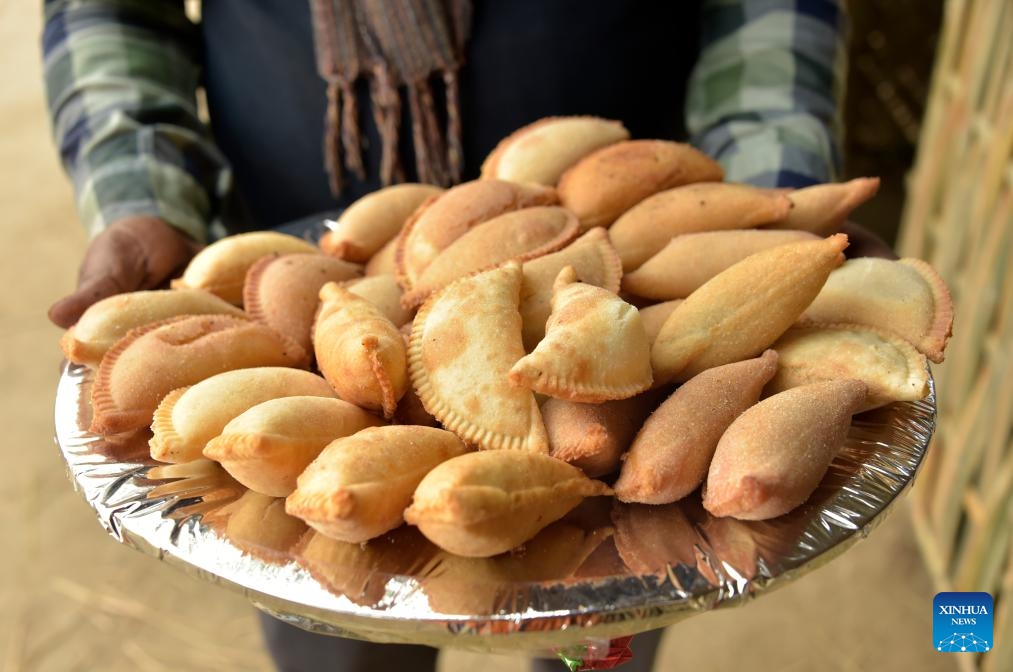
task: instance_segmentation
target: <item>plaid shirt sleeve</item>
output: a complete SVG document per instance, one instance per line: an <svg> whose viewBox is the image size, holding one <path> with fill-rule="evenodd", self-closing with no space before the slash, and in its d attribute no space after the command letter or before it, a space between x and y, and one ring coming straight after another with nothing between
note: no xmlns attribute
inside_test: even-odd
<svg viewBox="0 0 1013 672"><path fill-rule="evenodd" d="M199 80L199 37L196 27L186 17L182 0L46 0L43 45L46 92L54 136L65 167L74 183L80 217L92 236L123 216L142 214L156 215L200 241L206 240L208 223L215 214L230 181L227 164L198 117L195 94Z"/></svg>
<svg viewBox="0 0 1013 672"><path fill-rule="evenodd" d="M724 166L727 180L769 187L799 187L836 180L841 168L839 100L843 95L846 49L845 11L840 0L705 0L702 17L702 51L688 86L687 121L693 143Z"/></svg>

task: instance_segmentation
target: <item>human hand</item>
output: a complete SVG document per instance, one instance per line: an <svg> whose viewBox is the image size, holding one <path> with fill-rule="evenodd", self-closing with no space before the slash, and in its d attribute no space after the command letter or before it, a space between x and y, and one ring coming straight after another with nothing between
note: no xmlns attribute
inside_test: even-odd
<svg viewBox="0 0 1013 672"><path fill-rule="evenodd" d="M73 325L87 308L97 301L115 294L159 287L181 270L202 246L158 217L147 215L134 215L117 220L89 243L79 271L77 290L53 303L48 312L49 319L59 327L67 328Z"/></svg>
<svg viewBox="0 0 1013 672"><path fill-rule="evenodd" d="M840 230L848 235L849 245L845 252L846 258L871 257L877 257L894 260L899 258L895 251L882 239L876 234L852 221L845 221Z"/></svg>

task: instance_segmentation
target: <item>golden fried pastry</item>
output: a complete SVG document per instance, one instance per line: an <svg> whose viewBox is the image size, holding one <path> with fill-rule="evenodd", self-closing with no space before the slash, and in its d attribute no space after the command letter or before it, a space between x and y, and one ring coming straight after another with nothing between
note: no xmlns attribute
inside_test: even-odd
<svg viewBox="0 0 1013 672"><path fill-rule="evenodd" d="M365 429L351 436L337 439L328 445L298 477L296 489L286 498L286 512L303 520L321 534L350 543L364 542L396 527L403 522L402 515L421 480L439 464L466 453L469 449L454 433L442 429L412 426L385 426Z"/></svg>
<svg viewBox="0 0 1013 672"><path fill-rule="evenodd" d="M579 403L550 397L540 406L549 439L550 455L578 467L587 475L592 478L610 474L619 468L621 455L626 451L643 422L659 402L658 394L649 392L626 399L595 404Z"/></svg>
<svg viewBox="0 0 1013 672"><path fill-rule="evenodd" d="M822 236L826 236L840 231L843 224L852 211L875 195L879 189L880 178L854 178L844 183L819 184L793 191L787 194L794 205L787 217L772 224L770 228L781 228L803 230Z"/></svg>
<svg viewBox="0 0 1013 672"><path fill-rule="evenodd" d="M861 406L867 396L864 382L853 380L832 380L796 387L768 397L743 413L732 423L718 442L705 484L703 502L706 509L715 516L729 516L744 520L762 520L782 515L803 503L817 487L847 436L852 414Z"/></svg>
<svg viewBox="0 0 1013 672"><path fill-rule="evenodd" d="M625 458L620 475L614 486L616 497L622 501L650 504L665 504L678 501L698 488L706 476L710 461L720 437L736 417L758 401L766 383L774 376L778 366L777 353L768 349L761 357L715 367L701 372L679 387L644 423Z"/></svg>
<svg viewBox="0 0 1013 672"><path fill-rule="evenodd" d="M364 268L364 275L367 277L378 275L395 275L397 271L396 256L399 238L395 237L378 251L366 264Z"/></svg>
<svg viewBox="0 0 1013 672"><path fill-rule="evenodd" d="M536 535L542 528L566 514L588 496L607 495L612 491L603 483L587 478L578 468L544 454L530 451L481 451L462 455L443 462L424 477L415 492L412 504L404 513L405 521L415 526L436 545L451 553L469 557L487 557L513 549Z"/></svg>
<svg viewBox="0 0 1013 672"><path fill-rule="evenodd" d="M772 346L780 356L780 368L766 390L768 394L819 381L835 379L854 379L863 381L867 387L867 398L858 410L863 411L897 401L912 401L924 398L930 392L927 359L906 341L888 332L867 327L843 324L819 325L791 328Z"/></svg>
<svg viewBox="0 0 1013 672"><path fill-rule="evenodd" d="M608 227L622 214L649 196L664 190L689 183L722 181L724 172L716 162L688 144L659 140L629 140L609 145L586 156L564 173L558 183L559 197L562 204L577 215L584 230L597 226Z"/></svg>
<svg viewBox="0 0 1013 672"><path fill-rule="evenodd" d="M621 289L632 295L660 301L686 297L716 275L750 255L760 251L781 245L806 240L818 240L817 236L804 231L755 229L719 231L680 235L674 238L660 251L635 270L624 274Z"/></svg>
<svg viewBox="0 0 1013 672"><path fill-rule="evenodd" d="M547 452L548 446L544 426L533 394L530 390L512 385L506 377L510 369L524 354L520 335L521 321L517 308L521 282L521 268L515 261L501 267L460 279L433 295L422 307L414 320L409 349L409 369L414 388L426 410L463 439L484 449L512 448Z"/></svg>
<svg viewBox="0 0 1013 672"><path fill-rule="evenodd" d="M313 341L318 366L321 372L341 398L366 409L382 412L385 418L392 417L396 405L408 386L407 367L407 355L403 338L395 325L377 306L335 283L328 283L322 287L319 294L321 303L313 330Z"/></svg>
<svg viewBox="0 0 1013 672"><path fill-rule="evenodd" d="M287 562L293 549L307 531L307 527L304 522L285 513L283 499L269 496L248 490L239 499L223 508L220 513L228 516L224 534L234 545L253 556L269 562Z"/></svg>
<svg viewBox="0 0 1013 672"><path fill-rule="evenodd" d="M393 274L383 274L370 276L351 281L343 284L349 291L371 302L399 328L410 322L414 312L402 306L401 298L403 294L401 288Z"/></svg>
<svg viewBox="0 0 1013 672"><path fill-rule="evenodd" d="M552 311L546 325L546 336L531 353L518 360L508 373L509 380L516 385L526 387L542 394L575 402L594 403L631 397L650 388L652 381L650 345L637 309L608 290L578 282L575 269L569 265L561 271L556 281L552 301Z"/></svg>
<svg viewBox="0 0 1013 672"><path fill-rule="evenodd" d="M520 184L498 180L476 180L455 186L418 209L406 223L398 239L396 254L397 276L406 291L413 289L423 270L445 249L474 226L507 212L527 207L554 204L558 199L555 189L534 184Z"/></svg>
<svg viewBox="0 0 1013 672"><path fill-rule="evenodd" d="M274 231L257 231L230 236L211 243L195 255L180 278L175 279L170 283L174 289L181 288L204 289L235 305L242 305L244 284L247 271L258 259L269 254L306 253L323 254L318 247L298 237Z"/></svg>
<svg viewBox="0 0 1013 672"><path fill-rule="evenodd" d="M842 250L847 246L847 235L838 234L825 239L783 245L751 255L716 276L689 296L668 318L652 347L652 361L656 381L687 380L705 369L755 356L771 345L802 313L819 291L831 271L843 262Z"/></svg>
<svg viewBox="0 0 1013 672"><path fill-rule="evenodd" d="M568 265L574 268L580 281L603 288L614 293L618 293L622 274L621 263L604 229L592 229L560 251L523 263L523 279L520 298L520 310L523 326L523 343L526 351L531 351L544 336L546 322L551 311L551 301L554 283L560 271Z"/></svg>
<svg viewBox="0 0 1013 672"><path fill-rule="evenodd" d="M60 340L60 346L66 358L71 362L97 368L101 359L114 343L132 329L173 317L188 315L211 314L224 314L243 317L243 311L207 291L190 289L137 291L111 296L92 304L81 316L76 324L66 331Z"/></svg>
<svg viewBox="0 0 1013 672"><path fill-rule="evenodd" d="M154 410L165 396L173 390L196 383L218 373L235 369L263 366L293 366L307 357L301 347L266 326L239 317L219 315L177 317L132 330L109 350L99 366L91 393L93 414L90 431L101 434L118 433L149 426Z"/></svg>
<svg viewBox="0 0 1013 672"><path fill-rule="evenodd" d="M190 386L175 390L164 398L155 411L152 424L153 436L149 442L152 458L164 462L185 462L200 458L205 445L220 432L231 420L251 407L267 400L285 396L304 395L335 398L336 394L327 382L317 374L298 369L274 366L263 366L227 371L210 376Z"/></svg>
<svg viewBox="0 0 1013 672"><path fill-rule="evenodd" d="M365 428L384 424L379 418L350 403L333 397L292 395L271 399L254 405L231 419L216 436L208 441L203 451L203 455L219 463L238 481L251 490L275 497L285 497L295 489L297 477L328 444L339 438L351 435Z"/></svg>
<svg viewBox="0 0 1013 672"><path fill-rule="evenodd" d="M639 308L641 319L648 337L649 342L653 344L664 323L671 314L682 301L682 299L675 299Z"/></svg>
<svg viewBox="0 0 1013 672"><path fill-rule="evenodd" d="M543 118L517 130L499 142L482 164L481 177L485 179L498 179L522 183L528 182L554 186L565 171L585 156L596 150L613 143L629 139L630 135L621 122L589 116L561 116Z"/></svg>
<svg viewBox="0 0 1013 672"><path fill-rule="evenodd" d="M739 229L748 229L785 219L793 204L782 190L763 189L744 184L715 182L703 182L676 187L649 196L620 216L609 229L610 237L622 260L624 270L628 272L635 269L659 252L675 237L693 233Z"/></svg>
<svg viewBox="0 0 1013 672"><path fill-rule="evenodd" d="M448 246L421 273L411 291L405 294L404 301L411 306L417 306L431 293L460 277L495 267L510 260L523 262L556 251L571 242L578 234L579 224L575 216L566 209L556 206L536 206L508 212L476 225Z"/></svg>
<svg viewBox="0 0 1013 672"><path fill-rule="evenodd" d="M922 260L910 258L896 260L869 257L848 260L839 268L832 272L823 288L802 316L804 320L833 323L840 322L864 325L892 332L904 338L934 362L942 362L947 341L951 334L954 311L952 300L944 281L932 267Z"/></svg>
<svg viewBox="0 0 1013 672"><path fill-rule="evenodd" d="M390 241L398 235L408 217L425 201L442 193L444 189L432 185L413 183L403 183L385 187L361 197L343 211L337 221L328 223L328 229L320 239L320 247L327 254L353 262L362 263L367 261Z"/></svg>
<svg viewBox="0 0 1013 672"><path fill-rule="evenodd" d="M251 266L246 276L243 294L243 304L250 317L269 326L300 344L306 350L308 355L312 354L311 331L318 304L318 294L321 287L329 281L342 282L361 275L361 267L333 257L317 254L295 253L297 254L269 255L260 259Z"/></svg>

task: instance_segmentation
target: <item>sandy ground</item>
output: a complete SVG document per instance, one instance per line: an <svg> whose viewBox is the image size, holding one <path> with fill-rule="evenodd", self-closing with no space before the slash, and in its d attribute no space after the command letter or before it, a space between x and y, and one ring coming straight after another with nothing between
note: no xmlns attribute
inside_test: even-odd
<svg viewBox="0 0 1013 672"><path fill-rule="evenodd" d="M7 428L3 450L5 467L0 470L0 524L6 550L0 561L0 672L215 670L220 672L270 670L255 622L254 611L244 597L201 580L120 545L105 535L85 501L71 486L53 440L52 402L60 361L57 340L61 332L46 321L45 307L71 287L86 238L75 218L71 194L51 147L43 105L37 44L40 31L40 2L0 0L0 201L4 223L0 230L0 330L3 346L0 350L0 426ZM739 608L693 618L669 629L657 670L954 670L953 657L935 653L931 646L931 603L934 592L917 552L906 507L902 507L868 538L827 566L782 589ZM476 668L495 671L524 669L524 658L448 652L440 663L445 672Z"/></svg>

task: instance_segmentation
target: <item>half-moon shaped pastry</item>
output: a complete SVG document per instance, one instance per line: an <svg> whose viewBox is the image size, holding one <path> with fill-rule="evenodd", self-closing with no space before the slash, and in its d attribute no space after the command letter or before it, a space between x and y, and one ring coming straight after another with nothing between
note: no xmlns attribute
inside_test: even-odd
<svg viewBox="0 0 1013 672"><path fill-rule="evenodd" d="M487 157L481 166L481 177L485 179L499 179L522 183L528 182L554 186L565 171L589 153L613 143L629 139L630 135L621 122L590 116L562 116L544 118L519 129L503 139Z"/></svg>
<svg viewBox="0 0 1013 672"><path fill-rule="evenodd" d="M880 178L857 178L841 183L819 184L793 191L787 194L794 205L787 217L770 225L771 228L778 228L804 230L823 236L830 235L839 231L850 213L877 193L880 182Z"/></svg>
<svg viewBox="0 0 1013 672"><path fill-rule="evenodd" d="M639 308L641 319L648 337L649 342L653 344L664 323L668 317L682 301L682 299L675 299Z"/></svg>
<svg viewBox="0 0 1013 672"><path fill-rule="evenodd" d="M843 324L817 325L790 328L773 346L780 356L780 368L766 390L769 394L814 382L835 379L854 379L863 381L867 387L867 397L858 410L863 411L897 401L912 401L924 398L930 392L927 359L906 341L888 332L867 327Z"/></svg>
<svg viewBox="0 0 1013 672"><path fill-rule="evenodd" d="M204 456L219 463L238 481L251 490L277 497L286 497L295 489L297 478L328 444L341 437L349 436L366 428L383 424L379 418L341 399L318 396L293 396L271 399L250 407L229 421L217 436L208 441L203 451Z"/></svg>
<svg viewBox="0 0 1013 672"><path fill-rule="evenodd" d="M570 265L576 270L578 279L582 282L600 287L615 293L619 291L622 274L621 264L605 230L596 228L587 232L562 250L534 259L523 264L523 279L520 298L520 310L523 326L523 341L526 352L532 350L544 336L546 323L550 313L554 282L561 270Z"/></svg>
<svg viewBox="0 0 1013 672"><path fill-rule="evenodd" d="M521 282L521 268L515 261L504 266L460 279L436 293L424 304L415 318L409 346L409 370L414 388L426 410L463 439L484 449L524 449L547 452L548 446L545 430L534 395L530 390L512 385L506 377L510 369L524 354L520 333L521 321L517 308Z"/></svg>
<svg viewBox="0 0 1013 672"><path fill-rule="evenodd" d="M403 293L393 273L370 276L348 282L343 285L351 292L371 302L399 328L411 321L414 311L404 308L401 300Z"/></svg>
<svg viewBox="0 0 1013 672"><path fill-rule="evenodd" d="M317 374L298 369L274 366L264 366L227 371L210 376L186 388L178 388L164 398L154 413L152 425L153 435L149 442L151 457L162 462L185 462L200 458L207 443L221 432L232 419L261 402L279 397L302 395L334 398L336 394L327 382Z"/></svg>
<svg viewBox="0 0 1013 672"><path fill-rule="evenodd" d="M533 351L516 362L509 372L509 381L539 393L576 402L594 403L631 397L648 389L653 381L650 357L651 347L637 309L606 289L578 282L574 267L566 267L556 280L551 313L546 326L546 336Z"/></svg>
<svg viewBox="0 0 1013 672"><path fill-rule="evenodd" d="M664 190L688 183L721 181L724 175L721 166L698 150L687 144L658 140L630 140L609 145L586 156L563 174L558 183L559 197L562 204L577 215L584 230L597 226L608 227L622 214L647 197Z"/></svg>
<svg viewBox="0 0 1013 672"><path fill-rule="evenodd" d="M328 283L322 287L319 294L321 303L313 330L313 342L319 369L341 398L365 409L382 412L385 418L392 417L396 404L408 387L406 347L399 330L377 306L335 283Z"/></svg>
<svg viewBox="0 0 1013 672"><path fill-rule="evenodd" d="M442 188L426 184L404 183L385 187L361 197L343 211L337 221L328 223L328 230L320 238L320 247L327 254L353 262L361 263L367 261L385 245L396 237L407 219L424 201L443 192Z"/></svg>
<svg viewBox="0 0 1013 672"><path fill-rule="evenodd" d="M665 504L678 501L698 488L705 479L718 440L735 418L758 401L766 383L773 377L777 369L778 356L773 350L768 350L761 357L711 368L695 376L678 388L644 423L627 454L619 477L614 486L616 496L620 501L650 504Z"/></svg>
<svg viewBox="0 0 1013 672"><path fill-rule="evenodd" d="M729 427L719 441L708 473L703 500L704 507L714 516L729 516L744 520L764 520L787 513L804 502L818 485L846 438L852 415L866 398L865 384L854 380L835 380L821 382L790 389L765 399L741 414Z"/></svg>
<svg viewBox="0 0 1013 672"><path fill-rule="evenodd" d="M668 318L652 347L652 361L656 381L687 380L705 369L756 356L769 346L794 323L817 294L831 271L843 262L842 250L847 246L847 235L837 234L825 239L783 245L751 255L716 276L689 296Z"/></svg>
<svg viewBox="0 0 1013 672"><path fill-rule="evenodd" d="M621 457L629 447L638 430L659 401L659 395L649 392L631 398L595 404L579 403L550 397L543 402L540 408L549 438L550 455L578 467L587 475L593 478L612 473L619 468Z"/></svg>
<svg viewBox="0 0 1013 672"><path fill-rule="evenodd" d="M803 231L754 229L718 231L680 235L674 238L660 251L638 268L624 275L621 285L624 291L636 296L657 300L667 300L686 297L716 275L750 255L760 251L781 245L806 240L818 240L817 236Z"/></svg>
<svg viewBox="0 0 1013 672"><path fill-rule="evenodd" d="M525 261L556 251L571 242L578 234L579 224L575 216L566 209L556 206L536 206L505 213L475 226L447 247L422 272L412 290L405 294L404 302L412 307L418 305L431 293L460 277L495 267L510 260Z"/></svg>
<svg viewBox="0 0 1013 672"><path fill-rule="evenodd" d="M468 557L489 557L515 548L536 535L542 528L563 516L587 497L612 493L606 484L587 478L578 468L544 454L530 451L480 451L459 456L442 463L424 477L415 492L412 504L404 513L405 522L416 526L431 541L448 552Z"/></svg>
<svg viewBox="0 0 1013 672"><path fill-rule="evenodd" d="M476 180L455 186L421 206L406 223L398 238L396 254L397 276L406 291L413 289L423 270L446 248L474 226L510 211L527 207L557 203L558 198L554 188L533 184L520 184L498 180Z"/></svg>
<svg viewBox="0 0 1013 672"><path fill-rule="evenodd" d="M662 250L672 238L686 234L735 229L747 229L778 221L786 217L793 204L783 191L759 188L744 184L717 182L704 182L681 186L649 196L620 216L609 229L610 237L620 256L625 271L632 271Z"/></svg>
<svg viewBox="0 0 1013 672"><path fill-rule="evenodd" d="M174 289L181 288L204 289L235 305L242 305L244 284L247 271L258 259L269 254L306 253L323 254L318 247L298 237L274 231L257 231L230 236L212 243L196 254L187 266L180 278L172 280L171 285Z"/></svg>
<svg viewBox="0 0 1013 672"><path fill-rule="evenodd" d="M92 389L93 416L90 431L101 434L113 434L150 426L155 408L169 392L198 382L223 371L260 366L292 366L306 359L301 347L266 326L239 317L220 315L176 317L132 330L111 348L101 362Z"/></svg>
<svg viewBox="0 0 1013 672"><path fill-rule="evenodd" d="M395 275L397 271L396 254L399 239L395 237L380 249L366 264L364 268L364 275L367 277L378 275Z"/></svg>
<svg viewBox="0 0 1013 672"><path fill-rule="evenodd" d="M302 346L309 356L312 352L312 328L318 304L318 294L321 287L329 281L341 282L359 276L362 270L359 266L326 255L298 253L281 255L269 255L260 259L251 266L246 277L243 296L244 307L250 317L284 334Z"/></svg>
<svg viewBox="0 0 1013 672"><path fill-rule="evenodd" d="M114 343L132 329L173 317L188 315L211 314L224 314L244 317L243 311L212 294L203 290L181 289L169 290L136 291L111 296L92 304L81 316L76 324L66 331L60 340L61 348L68 361L97 368L101 359Z"/></svg>
<svg viewBox="0 0 1013 672"><path fill-rule="evenodd" d="M297 479L297 488L286 498L286 512L303 520L320 533L332 538L353 543L364 542L396 527L403 522L403 513L423 477L444 461L465 454L469 448L454 434L442 429L412 426L387 426L364 429L354 435L334 440L313 460Z"/></svg>
<svg viewBox="0 0 1013 672"><path fill-rule="evenodd" d="M904 338L934 362L942 362L947 341L951 334L954 311L952 299L944 281L930 265L919 259L907 258L899 260L867 257L849 260L830 274L825 285L803 315L803 319L826 323L842 322L864 325L892 332Z"/></svg>

